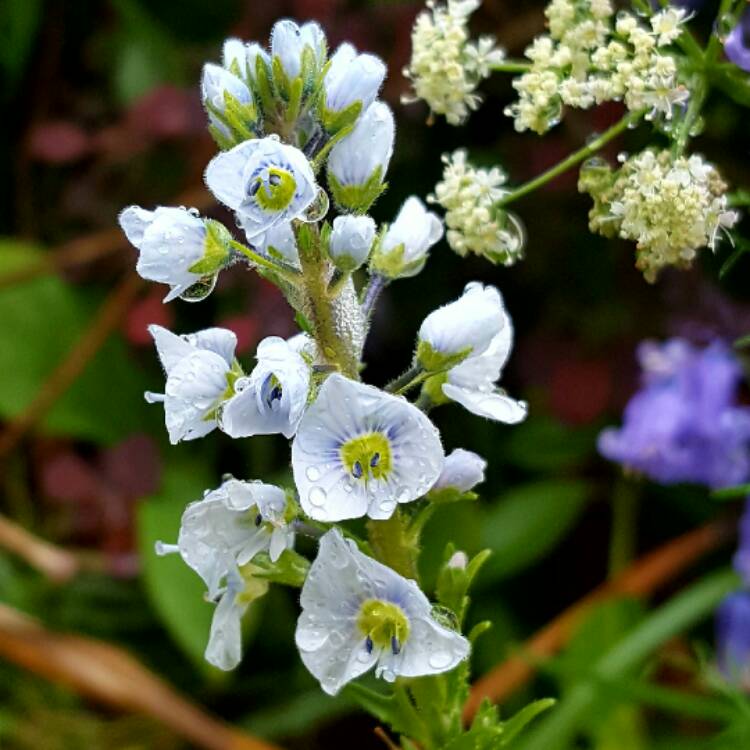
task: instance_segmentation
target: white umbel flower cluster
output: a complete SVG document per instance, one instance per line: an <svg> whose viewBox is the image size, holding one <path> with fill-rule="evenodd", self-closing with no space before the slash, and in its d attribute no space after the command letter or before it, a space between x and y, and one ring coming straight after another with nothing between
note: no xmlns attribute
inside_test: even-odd
<svg viewBox="0 0 750 750"><path fill-rule="evenodd" d="M428 10L421 13L417 18L412 33L412 55L410 63L403 74L411 80L414 94L404 97L403 102L407 103L422 99L427 103L434 114L443 115L450 124L457 125L463 122L471 111L478 107L481 98L476 92L477 84L489 75L493 65L502 61L505 56L505 51L496 46L493 37L485 36L471 42L467 27L470 15L480 6L482 0L448 0L447 5L438 5L431 0L427 2Z"/></svg>
<svg viewBox="0 0 750 750"><path fill-rule="evenodd" d="M488 169L474 168L467 160L466 151L462 149L442 156L445 166L442 181L436 185L434 194L427 199L446 208L445 222L448 228L447 239L451 248L461 256L473 253L484 257L494 263L511 265L523 257L524 231L519 219L512 213L499 209L496 204L508 192L504 185L507 176L499 167Z"/></svg>
<svg viewBox="0 0 750 750"><path fill-rule="evenodd" d="M646 280L653 282L662 268L671 265L688 268L701 247L714 248L722 230L729 230L738 219L738 214L728 208L725 185L715 167L698 155L673 158L669 151L646 150L627 159L619 170L614 171L600 160L591 160L581 171L579 189L590 194L595 201L589 216L591 230L610 237L617 236L637 242L637 268L643 272Z"/></svg>
<svg viewBox="0 0 750 750"><path fill-rule="evenodd" d="M659 114L670 120L674 104L683 104L690 94L678 81L676 60L663 49L679 36L686 15L684 9L669 8L650 18L651 28L644 26L633 14L626 12L615 13L610 0L552 0L546 10L550 33L536 38L524 53L531 62L531 69L512 83L520 98L504 111L513 119L517 131L533 130L541 135L559 122L563 106L586 109L606 101L623 101L630 111L649 110L648 118Z"/></svg>

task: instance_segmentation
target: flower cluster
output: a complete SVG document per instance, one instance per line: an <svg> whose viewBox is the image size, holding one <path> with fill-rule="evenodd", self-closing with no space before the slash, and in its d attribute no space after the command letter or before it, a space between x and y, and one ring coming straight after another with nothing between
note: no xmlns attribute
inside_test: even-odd
<svg viewBox="0 0 750 750"><path fill-rule="evenodd" d="M498 202L508 191L503 187L507 176L498 166L488 170L474 167L467 160L466 151L462 149L442 156L445 166L442 180L436 185L434 194L427 199L433 202L438 203L446 210L447 240L452 249L461 256L473 253L484 257L494 263L511 265L523 257L524 233L523 227L517 216L498 207Z"/></svg>
<svg viewBox="0 0 750 750"><path fill-rule="evenodd" d="M661 345L648 341L641 344L638 355L642 371L642 388L626 405L623 428L605 430L599 437L599 450L606 458L621 463L628 469L642 473L662 484L693 483L715 488L736 485L750 478L750 408L738 405L738 385L742 375L740 366L726 345L718 340L701 349L682 339L672 339Z"/></svg>
<svg viewBox="0 0 750 750"><path fill-rule="evenodd" d="M617 236L637 242L637 267L648 281L654 281L660 270L666 266L689 267L701 247L714 249L722 231L731 228L738 219L738 214L728 208L725 185L716 168L698 155L674 158L670 152L647 149L626 159L618 170L614 170L599 159L590 160L581 170L579 189L590 194L595 202L589 214L591 230L608 237Z"/></svg>
<svg viewBox="0 0 750 750"><path fill-rule="evenodd" d="M531 62L530 70L512 82L520 98L505 110L513 120L517 131L533 130L541 135L559 122L563 106L586 109L606 101L623 101L630 111L649 110L649 118L659 114L670 120L674 105L684 103L688 97L688 89L679 83L676 60L665 49L678 38L686 14L683 8L667 8L650 17L650 28L643 25L631 12L615 12L611 0L552 0L546 10L549 33L536 38L524 53Z"/></svg>
<svg viewBox="0 0 750 750"><path fill-rule="evenodd" d="M475 89L480 81L488 76L493 66L504 60L505 52L496 46L493 37L482 36L475 42L471 41L467 27L470 16L479 6L481 0L447 0L447 5L438 5L431 0L427 4L429 10L419 13L412 32L412 57L409 65L403 73L411 80L414 94L403 98L408 103L421 99L427 103L434 114L443 115L450 124L461 124L468 116L470 111L477 108L481 100Z"/></svg>
<svg viewBox="0 0 750 750"><path fill-rule="evenodd" d="M232 669L241 659L241 616L272 583L302 587L296 640L303 662L330 694L371 668L385 680L446 672L468 657L470 645L459 629L467 589L477 567L446 561L456 595L448 612L433 607L415 581L418 538L411 519L432 504L474 498L472 488L484 478L485 460L470 451L456 449L446 458L440 434L427 414L430 407L453 401L486 418L513 424L525 418L527 409L496 386L512 345L512 327L497 288L470 283L461 298L427 316L420 329L412 369L384 389L360 382L362 352L377 294L390 282L422 271L431 248L443 235L443 223L415 196L408 197L392 224L379 227L367 212L382 190L394 140L393 115L376 97L386 70L381 61L344 44L328 59L325 36L318 26L284 20L273 28L270 51L232 39L225 42L222 66L207 64L201 84L211 130L222 150L208 165L204 178L213 195L233 212L246 245L219 223L182 208L128 208L120 215L124 231L140 252L137 269L144 277L170 285L168 297L195 300L209 293L221 268L243 259L282 290L305 330L288 340L271 336L258 344L254 366L246 369L235 356L236 336L220 327L180 336L158 326L149 327L167 378L163 393L146 393L147 401L162 403L171 442L199 439L217 428L233 438L278 434L291 441L292 488L230 478L185 509L176 545L159 543L158 553L176 552L206 582L207 598L216 604L205 658L220 669ZM323 532L325 524L365 517L370 540L354 540L335 527ZM293 549L299 531L321 538L313 563ZM367 265L368 286L357 290L352 273ZM316 180L325 167L332 200ZM415 404L404 395L421 383L422 391ZM495 196L497 177L489 175L488 196ZM395 560L388 550L401 544Z"/></svg>

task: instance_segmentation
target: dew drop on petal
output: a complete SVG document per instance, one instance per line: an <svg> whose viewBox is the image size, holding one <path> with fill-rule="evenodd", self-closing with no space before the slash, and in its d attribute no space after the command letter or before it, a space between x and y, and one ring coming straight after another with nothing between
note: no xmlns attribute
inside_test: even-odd
<svg viewBox="0 0 750 750"><path fill-rule="evenodd" d="M451 655L448 651L440 649L430 654L429 659L429 665L434 669L444 669L451 663L452 659Z"/></svg>
<svg viewBox="0 0 750 750"><path fill-rule="evenodd" d="M305 472L308 480L314 482L319 480L321 475L317 467L313 466L308 466Z"/></svg>
<svg viewBox="0 0 750 750"><path fill-rule="evenodd" d="M327 194L323 188L319 187L315 197L308 207L307 207L302 215L298 217L302 222L311 223L319 221L325 217L329 210L330 202Z"/></svg>
<svg viewBox="0 0 750 750"><path fill-rule="evenodd" d="M319 507L325 504L327 498L327 494L322 488L318 486L313 486L310 490L308 494L308 498L310 503L314 506Z"/></svg>
<svg viewBox="0 0 750 750"><path fill-rule="evenodd" d="M211 293L215 287L218 274L204 276L183 292L179 297L186 302L198 302L207 298Z"/></svg>

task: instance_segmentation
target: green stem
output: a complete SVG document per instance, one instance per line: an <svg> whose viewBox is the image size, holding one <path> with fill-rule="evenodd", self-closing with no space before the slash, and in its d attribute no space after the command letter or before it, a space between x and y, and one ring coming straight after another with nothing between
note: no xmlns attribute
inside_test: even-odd
<svg viewBox="0 0 750 750"><path fill-rule="evenodd" d="M699 117L709 89L707 81L704 75L696 75L693 79L691 89L691 94L687 111L679 125L673 145L672 150L673 157L680 157L684 152L690 137L690 132Z"/></svg>
<svg viewBox="0 0 750 750"><path fill-rule="evenodd" d="M622 480L615 485L612 500L612 526L610 534L609 565L609 577L614 577L619 573L633 560L636 549L638 510L638 494L634 485L626 480Z"/></svg>
<svg viewBox="0 0 750 750"><path fill-rule="evenodd" d="M521 741L515 750L560 750L568 747L582 724L600 709L602 697L601 682L612 682L632 672L654 651L670 639L692 627L711 614L724 597L741 584L737 575L732 569L725 569L706 577L674 597L655 611L617 643L592 665L592 678L578 682L566 695L551 715Z"/></svg>
<svg viewBox="0 0 750 750"><path fill-rule="evenodd" d="M392 393L402 393L411 388L417 379L424 374L423 368L418 364L414 364L405 372L390 382L385 387L385 391Z"/></svg>
<svg viewBox="0 0 750 750"><path fill-rule="evenodd" d="M532 192L557 177L595 153L620 134L643 117L645 109L628 114L615 124L588 144L545 172L510 192L500 199L496 206L503 207Z"/></svg>
<svg viewBox="0 0 750 750"><path fill-rule="evenodd" d="M531 63L524 61L508 60L504 60L500 62L492 65L491 64L490 69L495 72L518 73L524 73L531 69Z"/></svg>
<svg viewBox="0 0 750 750"><path fill-rule="evenodd" d="M408 522L401 510L397 508L390 519L380 521L374 520L368 520L367 526L369 541L377 559L407 578L418 580L417 562L418 550L418 539L408 530Z"/></svg>
<svg viewBox="0 0 750 750"><path fill-rule="evenodd" d="M745 0L722 0L716 18L716 25L721 26L725 17L739 16L739 12L746 6ZM722 39L715 28L711 34L709 41L704 54L704 59L707 64L714 62L718 57L722 48Z"/></svg>
<svg viewBox="0 0 750 750"><path fill-rule="evenodd" d="M235 240L230 240L230 244L232 248L249 259L252 264L270 271L291 283L296 284L300 278L300 273L291 267L283 266L263 256L241 243Z"/></svg>
<svg viewBox="0 0 750 750"><path fill-rule="evenodd" d="M359 364L349 343L340 335L336 325L336 318L328 288L329 267L318 246L319 237L313 237L310 241L312 246L300 253L300 261L309 315L318 349L325 360L349 378L359 379Z"/></svg>

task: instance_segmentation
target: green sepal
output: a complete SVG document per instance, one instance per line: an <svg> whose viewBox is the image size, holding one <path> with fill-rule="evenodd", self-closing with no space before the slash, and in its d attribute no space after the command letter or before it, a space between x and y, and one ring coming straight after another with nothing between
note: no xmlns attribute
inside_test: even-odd
<svg viewBox="0 0 750 750"><path fill-rule="evenodd" d="M237 602L244 604L249 604L265 595L268 591L269 585L268 581L258 577L258 572L262 570L257 566L254 560L240 567L239 571L244 583L244 590L237 595Z"/></svg>
<svg viewBox="0 0 750 750"><path fill-rule="evenodd" d="M319 112L319 116L325 129L329 134L334 135L342 129L346 127L353 127L362 112L363 104L361 100L355 101L340 111L330 110L325 106L325 95L320 96Z"/></svg>
<svg viewBox="0 0 750 750"><path fill-rule="evenodd" d="M300 76L291 82L289 99L284 116L285 123L294 123L299 116L302 104L303 88L303 79Z"/></svg>
<svg viewBox="0 0 750 750"><path fill-rule="evenodd" d="M217 141L218 145L224 150L256 136L254 128L256 121L256 112L253 104L242 104L227 91L224 91L224 110L217 109L211 102L205 101L205 108L229 130L230 135L223 134L217 139L218 128L210 125L209 130Z"/></svg>
<svg viewBox="0 0 750 750"><path fill-rule="evenodd" d="M227 263L231 255L230 244L232 238L229 232L220 222L211 219L207 219L203 221L206 229L206 237L204 243L204 254L201 259L188 268L189 272L202 275L214 274L221 270Z"/></svg>
<svg viewBox="0 0 750 750"><path fill-rule="evenodd" d="M289 100L291 86L291 82L283 68L281 61L278 55L272 57L271 66L271 77L273 89L277 96L281 97L285 101Z"/></svg>
<svg viewBox="0 0 750 750"><path fill-rule="evenodd" d="M544 698L533 702L521 709L508 720L502 722L503 734L500 746L503 747L507 746L535 719L542 713L548 710L556 704L556 700L552 698Z"/></svg>
<svg viewBox="0 0 750 750"><path fill-rule="evenodd" d="M443 372L457 365L468 357L472 351L472 347L468 347L460 351L453 354L445 354L434 349L428 341L420 340L417 347L416 359L426 372Z"/></svg>
<svg viewBox="0 0 750 750"><path fill-rule="evenodd" d="M365 183L361 185L342 185L333 174L329 168L328 173L328 183L335 201L341 209L359 214L366 214L377 198L387 189L387 184L382 179L383 171L380 164L373 172Z"/></svg>
<svg viewBox="0 0 750 750"><path fill-rule="evenodd" d="M476 576L483 565L491 555L491 551L487 549L480 552L468 561L465 567L451 566L450 562L455 552L455 547L451 544L446 546L443 565L439 571L436 588L436 597L438 602L455 612L461 624L468 604L468 592Z"/></svg>
<svg viewBox="0 0 750 750"><path fill-rule="evenodd" d="M422 392L430 401L435 406L442 405L450 402L450 400L443 392L442 387L447 381L448 377L448 373L443 373L431 377L422 385Z"/></svg>
<svg viewBox="0 0 750 750"><path fill-rule="evenodd" d="M468 640L473 644L485 633L489 631L493 626L492 622L488 620L484 620L474 625L469 632L467 636Z"/></svg>
<svg viewBox="0 0 750 750"><path fill-rule="evenodd" d="M312 324L309 320L300 310L295 313L295 321L301 330L301 331L310 335L314 335L314 332Z"/></svg>
<svg viewBox="0 0 750 750"><path fill-rule="evenodd" d="M388 230L388 225L384 224L374 243L370 258L370 266L371 272L380 274L389 279L408 278L415 276L423 270L428 257L426 253L421 257L409 262L404 261L405 251L405 245L401 243L387 251L382 250L382 242Z"/></svg>
<svg viewBox="0 0 750 750"><path fill-rule="evenodd" d="M286 549L274 564L267 553L260 553L253 558L253 564L258 570L254 571L254 577L270 582L298 588L302 586L307 576L310 566L309 561L303 556L291 549Z"/></svg>
<svg viewBox="0 0 750 750"><path fill-rule="evenodd" d="M316 88L319 79L316 75L316 67L317 63L314 50L307 44L303 49L301 56L300 79L301 77L301 94L308 97Z"/></svg>
<svg viewBox="0 0 750 750"><path fill-rule="evenodd" d="M252 86L252 90L255 95L256 100L262 113L266 115L274 110L275 104L272 88L271 72L266 62L261 55L257 55L255 62L255 68L254 75L250 78Z"/></svg>
<svg viewBox="0 0 750 750"><path fill-rule="evenodd" d="M354 700L361 708L381 722L387 725L396 733L413 736L418 733L413 725L411 712L404 709L403 703L394 695L386 695L367 688L356 682L351 682L344 687L344 693Z"/></svg>
<svg viewBox="0 0 750 750"><path fill-rule="evenodd" d="M214 140L221 150L224 151L231 149L235 145L233 140L220 131L215 125L209 123L208 129Z"/></svg>
<svg viewBox="0 0 750 750"><path fill-rule="evenodd" d="M437 490L432 490L427 494L427 498L434 504L446 504L464 501L476 501L480 495L474 492L464 492L452 487L447 487Z"/></svg>
<svg viewBox="0 0 750 750"><path fill-rule="evenodd" d="M295 222L294 228L296 243L300 257L309 258L318 257L319 237L312 224L303 222Z"/></svg>

